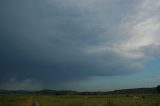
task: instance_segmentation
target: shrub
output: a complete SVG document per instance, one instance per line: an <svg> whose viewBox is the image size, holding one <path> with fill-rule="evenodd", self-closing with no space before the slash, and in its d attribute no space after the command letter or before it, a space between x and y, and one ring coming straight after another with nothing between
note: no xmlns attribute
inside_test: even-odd
<svg viewBox="0 0 160 106"><path fill-rule="evenodd" d="M157 92L159 92L160 94L160 85L158 85L157 88Z"/></svg>
<svg viewBox="0 0 160 106"><path fill-rule="evenodd" d="M142 98L145 98L145 96L142 96Z"/></svg>

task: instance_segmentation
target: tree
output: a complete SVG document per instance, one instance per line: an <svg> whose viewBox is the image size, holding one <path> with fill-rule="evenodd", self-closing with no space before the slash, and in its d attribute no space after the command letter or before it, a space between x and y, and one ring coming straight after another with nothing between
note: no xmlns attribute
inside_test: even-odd
<svg viewBox="0 0 160 106"><path fill-rule="evenodd" d="M160 85L157 86L157 90L160 94Z"/></svg>

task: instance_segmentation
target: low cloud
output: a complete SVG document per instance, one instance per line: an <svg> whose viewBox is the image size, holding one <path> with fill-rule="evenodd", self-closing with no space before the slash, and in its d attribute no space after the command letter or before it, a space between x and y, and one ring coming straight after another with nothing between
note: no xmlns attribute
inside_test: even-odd
<svg viewBox="0 0 160 106"><path fill-rule="evenodd" d="M79 1L71 0L66 1L64 0L60 1L56 0L42 0L38 1L34 0L21 1L17 0L11 1L2 1L2 27L0 32L1 36L0 49L2 51L0 55L1 60L0 61L2 66L0 74L1 76L0 87L7 87L11 86L13 89L24 88L31 89L29 88L31 81L26 79L36 79L34 80L43 84L41 85L48 86L52 83L51 87L65 84L69 82L84 80L96 76L107 76L131 74L143 68L144 62L160 54L158 50L160 46L159 42L160 40L158 36L160 26L158 13L159 7L159 2L155 0L151 2L148 0L132 1L128 0L124 0L120 2L116 0L102 0L98 1L94 0L83 0ZM4 82L9 79L16 76L16 82ZM149 52L151 48L153 51ZM22 82L18 81L22 80Z"/></svg>
<svg viewBox="0 0 160 106"><path fill-rule="evenodd" d="M1 89L12 90L38 90L42 89L42 85L40 83L36 82L32 81L34 80L28 79L24 80L20 81L21 80L16 80L15 78L11 78L10 80L2 84L0 84L1 88Z"/></svg>

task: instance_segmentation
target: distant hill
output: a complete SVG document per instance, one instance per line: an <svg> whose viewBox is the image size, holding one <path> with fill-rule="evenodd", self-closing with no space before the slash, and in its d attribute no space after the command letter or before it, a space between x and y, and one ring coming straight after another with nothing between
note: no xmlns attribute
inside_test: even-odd
<svg viewBox="0 0 160 106"><path fill-rule="evenodd" d="M139 88L129 89L125 89L112 91L109 93L121 93L119 94L128 93L157 93L157 91L155 87L151 88Z"/></svg>
<svg viewBox="0 0 160 106"><path fill-rule="evenodd" d="M59 90L61 91L57 90L53 90L46 89L39 91L36 93L45 94L53 94L57 95L70 94L77 94L79 92L68 90Z"/></svg>
<svg viewBox="0 0 160 106"><path fill-rule="evenodd" d="M125 89L117 90L105 92L80 92L69 90L59 90L61 91L57 90L54 90L46 89L38 91L34 91L18 90L6 90L0 89L0 93L2 94L3 93L17 93L21 94L32 93L45 94L60 95L73 94L77 95L75 94L80 95L94 95L109 94L127 94L142 93L157 93L157 91L155 87L151 88L141 88Z"/></svg>
<svg viewBox="0 0 160 106"><path fill-rule="evenodd" d="M1 89L0 88L0 93L3 92L9 92L7 90Z"/></svg>

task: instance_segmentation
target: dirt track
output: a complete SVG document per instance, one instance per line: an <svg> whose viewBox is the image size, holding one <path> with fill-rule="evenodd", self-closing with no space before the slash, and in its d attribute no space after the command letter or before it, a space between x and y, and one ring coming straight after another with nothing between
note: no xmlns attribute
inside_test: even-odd
<svg viewBox="0 0 160 106"><path fill-rule="evenodd" d="M38 100L37 102L35 98L33 98L33 102L32 106L40 106L38 102Z"/></svg>

